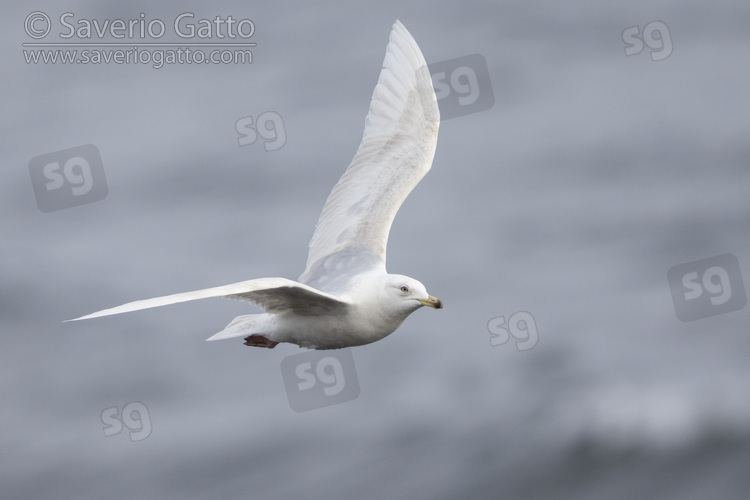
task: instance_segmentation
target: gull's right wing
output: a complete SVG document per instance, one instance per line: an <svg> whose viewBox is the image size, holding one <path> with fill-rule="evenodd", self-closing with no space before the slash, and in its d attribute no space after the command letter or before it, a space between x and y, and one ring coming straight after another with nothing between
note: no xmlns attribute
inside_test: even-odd
<svg viewBox="0 0 750 500"><path fill-rule="evenodd" d="M67 321L75 321L94 318L207 298L222 297L250 301L270 313L282 313L288 311L292 311L300 315L320 314L322 312L332 312L349 306L347 302L327 293L322 292L304 284L283 278L260 278L222 286L136 301L112 308L100 311Z"/></svg>

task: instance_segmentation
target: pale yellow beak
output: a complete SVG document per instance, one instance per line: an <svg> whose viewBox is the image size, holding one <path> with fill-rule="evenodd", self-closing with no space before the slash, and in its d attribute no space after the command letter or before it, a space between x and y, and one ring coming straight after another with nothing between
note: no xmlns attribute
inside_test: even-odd
<svg viewBox="0 0 750 500"><path fill-rule="evenodd" d="M426 306L433 307L431 308L439 309L443 308L443 306L441 300L437 298L432 296L428 296L428 299L417 299L419 302Z"/></svg>

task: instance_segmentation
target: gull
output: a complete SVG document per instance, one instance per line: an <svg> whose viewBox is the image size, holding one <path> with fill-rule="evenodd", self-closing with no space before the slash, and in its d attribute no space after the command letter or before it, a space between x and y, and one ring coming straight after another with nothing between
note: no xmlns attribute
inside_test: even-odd
<svg viewBox="0 0 750 500"><path fill-rule="evenodd" d="M297 281L279 277L254 279L217 287L136 301L68 321L83 320L200 299L220 297L249 301L263 309L264 313L238 316L220 332L210 337L209 341L243 337L247 346L270 348L285 342L311 349L336 349L368 344L384 338L396 330L411 313L424 306L440 309L443 302L427 293L425 286L414 278L386 272L386 246L391 225L398 210L408 195L430 169L435 152L440 118L436 97L427 65L418 45L402 23L397 20L391 31L381 72L371 100L362 140L352 161L328 197L310 242L306 268Z"/></svg>

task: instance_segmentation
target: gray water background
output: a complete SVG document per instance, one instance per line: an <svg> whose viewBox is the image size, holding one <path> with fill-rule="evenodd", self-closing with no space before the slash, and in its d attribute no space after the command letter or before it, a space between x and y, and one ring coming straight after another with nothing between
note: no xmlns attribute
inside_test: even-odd
<svg viewBox="0 0 750 500"><path fill-rule="evenodd" d="M737 256L745 277L750 276L750 63L750 5L739 2L483 2L271 3L227 2L96 3L75 0L5 6L2 19L0 146L0 495L4 498L262 498L745 499L750 492L750 308L685 323L676 318L666 274L675 265L727 253ZM444 121L432 170L406 201L390 232L388 270L418 278L445 303L444 311L419 310L390 338L353 350L361 392L357 400L302 413L290 410L282 379L280 360L302 350L285 344L271 351L245 348L239 341L202 342L235 316L257 310L233 301L207 300L85 322L61 324L63 320L132 300L266 276L297 277L303 270L306 248L323 201L355 152L391 26L399 18L417 39L429 63L479 53L487 60L496 104L489 110ZM93 19L163 18L194 11L196 19L230 15L255 21L252 65L33 65L23 60L24 18L33 10ZM103 201L43 214L36 205L27 164L38 155L90 143L100 149L109 191ZM270 109L282 116L288 140L280 150L266 152L260 143L239 148L235 122ZM488 320L518 311L532 312L539 330L539 345L520 353L512 343L491 347ZM153 429L147 439L132 443L125 433L105 438L101 412L134 401L145 403ZM667 59L653 62L648 51L626 57L622 31L660 20L666 24L675 50Z"/></svg>

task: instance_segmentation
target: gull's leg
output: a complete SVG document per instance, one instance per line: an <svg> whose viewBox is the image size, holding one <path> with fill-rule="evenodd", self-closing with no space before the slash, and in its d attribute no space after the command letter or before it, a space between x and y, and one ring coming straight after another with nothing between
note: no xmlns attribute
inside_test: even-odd
<svg viewBox="0 0 750 500"><path fill-rule="evenodd" d="M245 338L244 345L248 346L257 347L269 348L270 349L274 348L279 342L272 341L261 335L254 334Z"/></svg>

